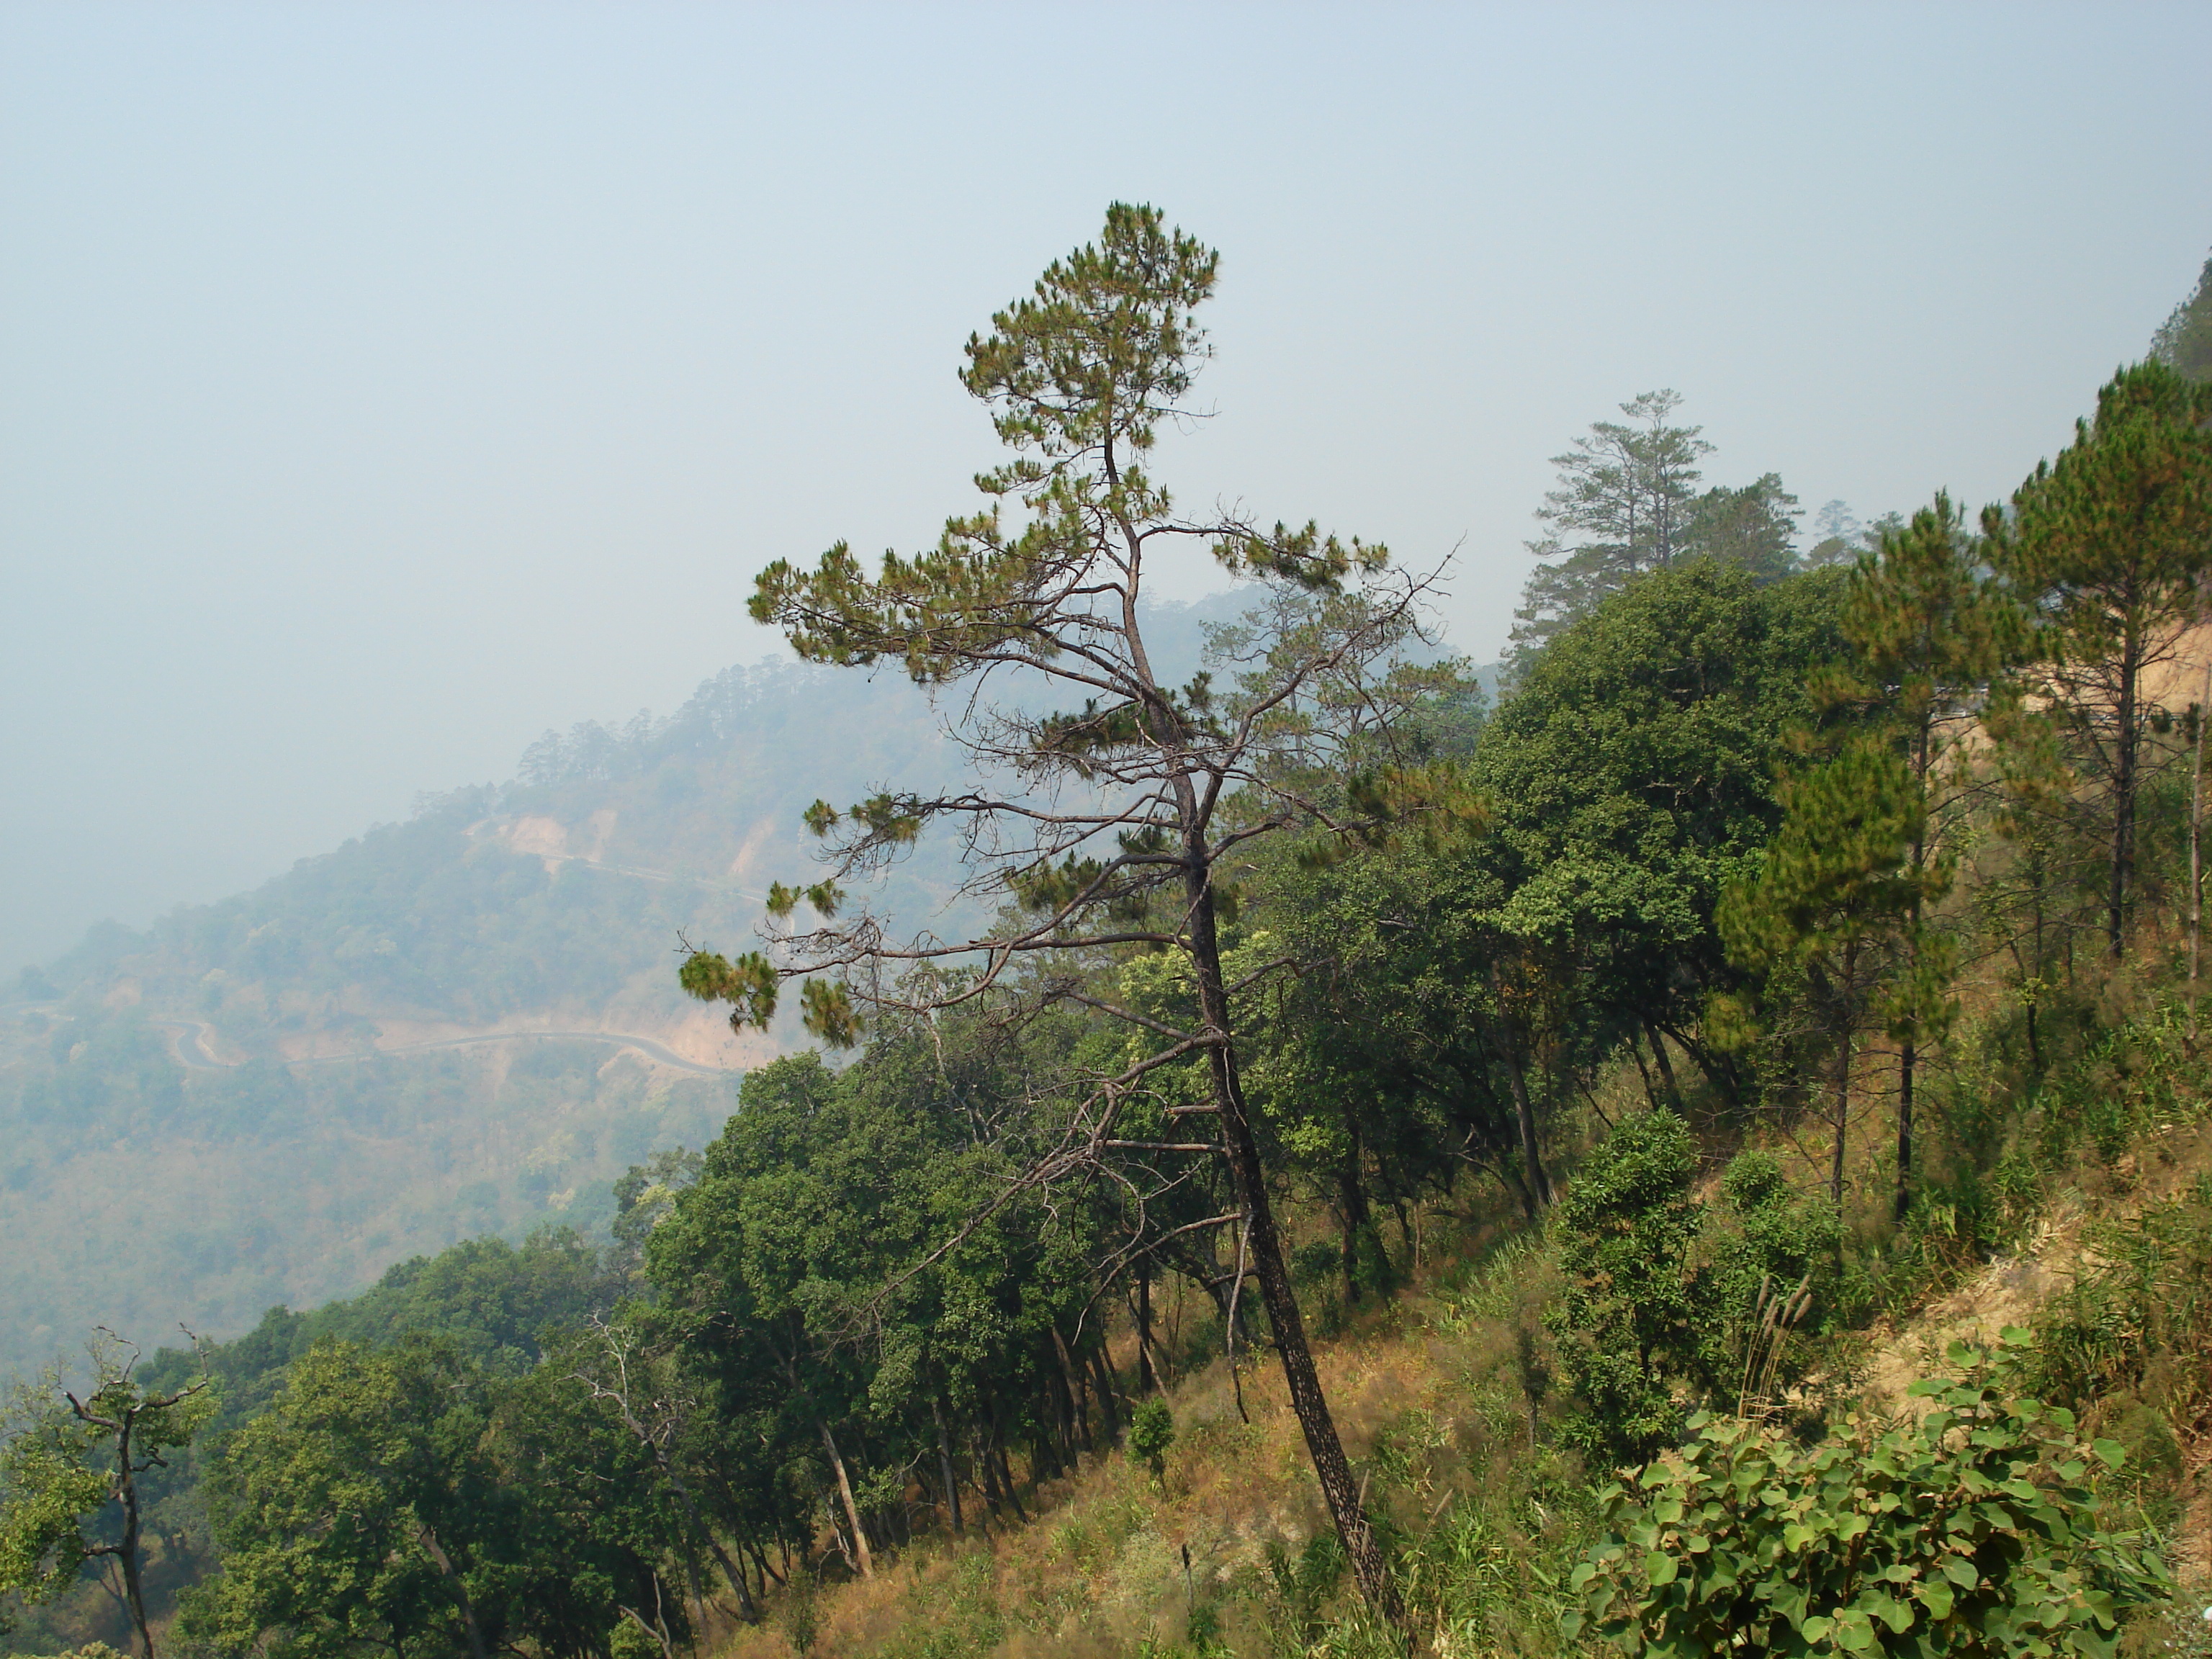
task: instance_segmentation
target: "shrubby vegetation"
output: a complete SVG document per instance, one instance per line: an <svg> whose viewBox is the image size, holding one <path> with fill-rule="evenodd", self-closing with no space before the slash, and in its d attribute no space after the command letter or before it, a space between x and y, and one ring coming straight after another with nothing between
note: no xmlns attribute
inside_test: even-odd
<svg viewBox="0 0 2212 1659"><path fill-rule="evenodd" d="M1212 256L1144 210L1116 209L1107 229L969 346L969 376L1018 454L934 551L866 572L847 550L763 575L761 604L810 655L945 682L1009 667L1093 677L1079 709L1023 691L965 734L1036 787L1017 797L884 790L807 814L842 864L773 896L767 950L692 956L685 988L758 1024L796 977L808 1026L850 1061L799 1054L750 1072L729 1121L700 1152L631 1152L603 1246L559 1232L411 1261L362 1297L142 1366L133 1385L212 1401L145 1492L147 1584L168 1645L210 1653L984 1653L1036 1646L1164 1655L1633 1652L2102 1653L2156 1640L2204 1437L2212 1302L2212 1054L2197 1033L2202 665L2182 675L2212 554L2212 388L2185 371L2185 319L2106 388L2069 450L1978 523L1943 497L1811 570L1792 568L1780 482L1698 496L1695 438L1657 398L1567 457L1549 521L1581 534L1494 709L1467 665L1419 648L1418 611L1376 549L1279 526L1185 524L1138 465L1198 360ZM1152 675L1125 595L1148 546L1199 531L1259 587L1204 676ZM0 1499L0 1565L30 1589L80 1541L117 1539L112 1459L17 1433ZM842 886L946 821L966 825L976 940L901 942ZM158 1118L191 1105L121 1016L98 1050L119 1082L96 1109ZM658 740L649 726L543 750L530 787L616 775ZM1599 521L1615 463L1666 472L1632 525ZM124 1632L83 1595L46 1644ZM1948 1346L1987 1298L2023 1330ZM78 1100L59 1061L41 1100ZM2040 1261L2080 1268L2041 1295Z"/></svg>

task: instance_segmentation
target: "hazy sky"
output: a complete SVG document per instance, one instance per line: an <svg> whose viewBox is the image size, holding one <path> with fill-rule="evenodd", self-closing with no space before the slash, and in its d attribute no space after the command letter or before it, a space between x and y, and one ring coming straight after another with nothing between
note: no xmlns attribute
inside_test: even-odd
<svg viewBox="0 0 2212 1659"><path fill-rule="evenodd" d="M1164 445L1162 471L1186 497L1376 536L1418 562L1462 546L1448 620L1464 649L1491 657L1503 641L1552 453L1635 392L1672 385L1713 442L1712 482L1778 471L1809 508L1841 496L1868 518L1948 485L1972 503L2006 493L2191 285L2212 232L2212 6L1207 7L198 5L0 6L0 975L110 915L131 922L255 882L440 788L499 776L544 727L673 707L708 673L778 647L742 617L750 573L774 556L927 542L994 446L954 377L965 336L1124 198L1152 201L1223 252L1205 427Z"/></svg>

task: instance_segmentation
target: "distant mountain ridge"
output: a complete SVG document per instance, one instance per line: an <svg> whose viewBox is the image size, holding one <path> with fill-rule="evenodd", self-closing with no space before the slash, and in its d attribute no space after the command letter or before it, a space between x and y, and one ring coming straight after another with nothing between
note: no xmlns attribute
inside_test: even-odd
<svg viewBox="0 0 2212 1659"><path fill-rule="evenodd" d="M513 781L422 796L408 822L380 826L244 894L173 911L142 932L106 924L19 985L0 1024L0 1227L15 1246L0 1263L0 1368L21 1365L74 1345L94 1322L161 1341L179 1320L215 1336L245 1330L273 1303L307 1307L369 1285L393 1261L484 1232L518 1238L550 1222L594 1227L607 1218L611 1181L655 1149L708 1139L731 1109L734 1075L796 1042L795 1029L741 1041L675 985L678 939L746 948L769 883L816 870L800 813L817 797L843 804L882 787L934 787L961 775L965 762L927 697L891 665L872 674L786 664L726 670L671 715L550 732L526 750ZM951 848L922 847L869 895L902 926L964 927ZM1205 627L1237 616L1234 592L1197 605L1152 607L1158 659L1178 679L1199 666Z"/></svg>

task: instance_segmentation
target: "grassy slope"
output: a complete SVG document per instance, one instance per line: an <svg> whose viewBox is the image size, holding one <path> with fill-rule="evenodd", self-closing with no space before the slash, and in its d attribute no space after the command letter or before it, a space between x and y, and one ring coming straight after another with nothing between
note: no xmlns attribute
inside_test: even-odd
<svg viewBox="0 0 2212 1659"><path fill-rule="evenodd" d="M1387 1652L1348 1604L1297 1425L1270 1361L1250 1365L1243 1375L1243 1422L1210 1323L1168 1394L1178 1428L1161 1482L1118 1451L1085 1458L1081 1474L1027 1495L1029 1522L999 1525L988 1539L926 1536L888 1558L873 1583L834 1583L805 1599L784 1595L766 1626L727 1631L717 1659L763 1659L791 1653L810 1624L814 1653L921 1659L991 1655L1255 1655ZM1539 1239L1511 1230L1503 1211L1484 1202L1469 1212L1425 1217L1429 1256L1414 1285L1322 1341L1317 1358L1340 1427L1375 1506L1395 1530L1425 1652L1457 1656L1553 1652L1553 1590L1581 1549L1588 1482L1573 1458L1534 1444L1516 1331L1534 1328L1553 1271ZM1887 1412L1904 1409L1908 1382L1940 1368L1949 1342L1990 1339L2008 1325L2048 1327L2120 1249L2121 1230L2212 1180L2212 1127L2200 1085L2152 1113L2123 1146L2076 1148L2051 1163L2014 1248L1985 1262L1930 1255L1888 1311L1832 1341L1832 1395ZM2135 1500L2172 1540L2172 1561L2196 1608L2212 1590L2212 1347L2199 1347L2107 1390L2087 1420L2131 1445ZM2015 1149L2045 1132L2032 1116L2015 1130ZM2187 1276L2212 1270L2210 1257L2168 1266ZM1316 1286L1313 1304L1328 1324L1328 1288ZM1609 1109L1629 1106L1617 1082ZM1861 1171L1879 1177L1878 1151Z"/></svg>

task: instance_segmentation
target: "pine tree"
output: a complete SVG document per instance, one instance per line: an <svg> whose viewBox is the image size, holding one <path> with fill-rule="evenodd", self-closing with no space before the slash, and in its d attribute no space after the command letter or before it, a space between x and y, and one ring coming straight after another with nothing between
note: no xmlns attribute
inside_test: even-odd
<svg viewBox="0 0 2212 1659"><path fill-rule="evenodd" d="M1978 549L1947 493L1901 526L1883 526L1875 552L1861 557L1851 574L1840 625L1852 652L1847 665L1814 676L1813 696L1832 718L1844 715L1903 758L1925 805L1907 848L1908 909L1902 921L1903 974L1892 1003L1888 1034L1899 1045L1895 1213L1900 1220L1910 1205L1916 1073L1922 1048L1948 1022L1950 940L1929 929L1923 901L1948 885L1956 854L1944 839L1972 778L1965 744L1973 733L1982 697L2014 647L2020 631L2018 611L1978 568Z"/></svg>
<svg viewBox="0 0 2212 1659"><path fill-rule="evenodd" d="M2212 257L2208 258L2191 295L2179 305L2154 336L2151 356L2181 373L2185 377L2200 382L2212 380Z"/></svg>
<svg viewBox="0 0 2212 1659"><path fill-rule="evenodd" d="M1551 534L1527 545L1542 563L1530 576L1511 635L1516 651L1532 651L1644 571L1668 568L1686 551L1686 538L1697 509L1698 460L1712 451L1698 428L1672 426L1668 419L1682 401L1679 393L1664 389L1644 393L1620 406L1631 423L1598 422L1565 453L1552 458L1560 479L1535 515Z"/></svg>
<svg viewBox="0 0 2212 1659"><path fill-rule="evenodd" d="M2175 714L2157 696L2158 671L2179 659L2185 635L2203 617L2205 581L2212 576L2212 383L2192 382L2160 361L2124 368L2100 391L2094 420L2078 422L2075 441L2053 462L2042 463L2013 496L2014 514L1992 507L1983 514L1990 560L2039 622L2023 690L2045 706L2069 743L2073 764L2090 787L2089 803L2106 847L2106 951L2115 960L2123 954L2136 881L2136 821L2154 731L2168 726Z"/></svg>
<svg viewBox="0 0 2212 1659"><path fill-rule="evenodd" d="M1925 1020L1933 962L1924 947L1915 957L1914 921L1942 885L1941 866L1911 864L1912 848L1926 836L1927 797L1908 763L1882 742L1859 738L1784 784L1786 818L1752 875L1729 887L1717 919L1732 959L1774 982L1801 973L1829 1052L1830 1197L1839 1208L1843 1201L1854 1048L1869 1029Z"/></svg>
<svg viewBox="0 0 2212 1659"><path fill-rule="evenodd" d="M1315 1370L1270 1202L1267 1172L1239 1072L1239 999L1286 964L1263 965L1238 984L1225 976L1221 860L1260 836L1291 828L1356 836L1407 811L1470 810L1447 779L1391 758L1392 691L1369 673L1415 630L1422 582L1391 574L1381 547L1232 517L1187 520L1142 469L1161 421L1175 416L1208 349L1194 313L1214 289L1217 256L1146 207L1114 205L1102 239L1057 263L967 345L966 388L987 404L1015 459L976 480L990 500L984 511L949 520L936 548L909 558L889 552L873 576L842 542L808 570L779 560L759 575L750 610L811 661L855 666L896 661L921 686L969 685L960 734L993 786L937 798L884 794L842 811L818 802L808 821L829 842L836 875L804 890L773 890L770 911L784 917L805 897L822 921L734 962L702 952L684 964L687 989L735 1006L734 1024L765 1020L786 978L802 976L807 1026L829 1042L852 1042L868 1009L921 1017L957 1004L1004 998L1009 1020L1046 1006L1079 1006L1125 1023L1140 1048L1119 1073L1063 1078L1066 1135L1033 1182L1103 1169L1121 1155L1222 1160L1236 1207L1208 1224L1238 1227L1324 1497L1369 1603L1395 1620L1400 1607ZM1147 574L1179 550L1206 553L1268 596L1232 644L1237 686L1164 684L1147 649L1139 605ZM971 856L969 891L1014 901L982 937L898 944L866 913L838 921L842 878L898 857L933 823L958 827ZM1085 967L1129 946L1176 964L1188 1006L1157 1014L1126 1006ZM1196 1068L1203 1098L1167 1121L1168 1138L1133 1136L1123 1117L1181 1070ZM1081 707L1039 714L1039 679ZM995 675L1028 694L988 706L982 688ZM1359 756L1368 763L1348 792L1331 783Z"/></svg>

